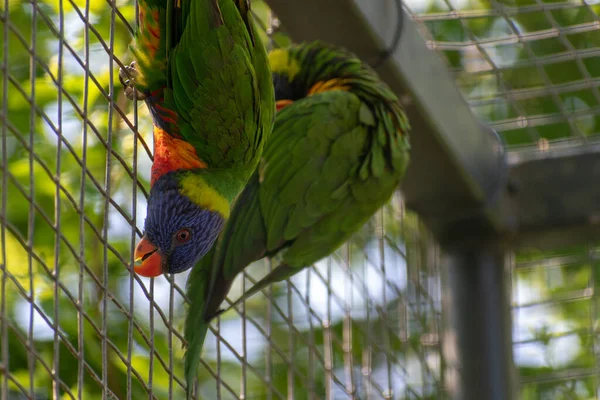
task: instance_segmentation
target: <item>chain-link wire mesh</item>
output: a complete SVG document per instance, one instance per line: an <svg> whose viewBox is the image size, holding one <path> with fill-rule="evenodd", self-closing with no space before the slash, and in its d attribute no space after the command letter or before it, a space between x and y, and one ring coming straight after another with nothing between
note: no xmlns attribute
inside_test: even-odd
<svg viewBox="0 0 600 400"><path fill-rule="evenodd" d="M16 2L6 0L2 6L2 189L1 222L2 273L0 279L0 390L3 399L32 398L57 398L180 399L184 394L182 324L185 307L184 285L188 274L150 280L130 274L134 245L141 235L151 162L151 120L144 105L128 102L117 80L118 68L130 61L127 48L137 12L132 2L77 1L71 0ZM270 287L268 298L258 294L239 311L228 312L214 323L205 345L197 392L199 398L438 398L442 391L439 331L440 293L436 246L415 216L405 211L398 196L352 239L351 243L287 283ZM268 262L257 263L233 286L233 297L241 294L250 278L269 267ZM269 12L264 3L253 1L253 9L268 27Z"/></svg>

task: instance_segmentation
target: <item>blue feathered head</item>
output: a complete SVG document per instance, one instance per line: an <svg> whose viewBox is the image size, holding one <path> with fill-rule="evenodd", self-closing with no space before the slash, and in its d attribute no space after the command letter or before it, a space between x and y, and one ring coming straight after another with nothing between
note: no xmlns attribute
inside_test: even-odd
<svg viewBox="0 0 600 400"><path fill-rule="evenodd" d="M135 266L135 271L140 275L148 277L154 277L164 273L179 273L187 270L192 267L210 250L222 229L225 222L225 217L217 211L210 210L196 203L185 194L181 185L181 179L183 175L173 172L161 176L153 185L149 197L143 237L136 247L135 260L142 263Z"/></svg>

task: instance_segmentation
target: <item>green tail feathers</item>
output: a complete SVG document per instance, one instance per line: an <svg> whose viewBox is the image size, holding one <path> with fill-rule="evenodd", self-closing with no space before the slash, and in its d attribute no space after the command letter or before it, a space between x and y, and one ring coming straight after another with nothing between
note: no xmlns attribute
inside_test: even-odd
<svg viewBox="0 0 600 400"><path fill-rule="evenodd" d="M186 292L190 302L186 316L184 333L187 343L184 366L189 398L194 380L197 376L199 363L204 341L211 321L219 312L219 308L225 299L235 278L247 264L264 256L264 245L261 249L260 243L264 243L264 230L250 228L256 224L263 224L259 214L255 214L259 210L258 197L258 173L255 173L244 190L238 197L232 208L232 213L224 232L214 247L192 270L188 278ZM256 232L253 236L233 235L234 231L246 229ZM223 248L238 248L237 252L219 251ZM255 212L246 213L242 210L254 210Z"/></svg>
<svg viewBox="0 0 600 400"><path fill-rule="evenodd" d="M187 341L187 348L185 353L184 364L185 376L187 384L187 399L191 398L199 364L203 345L211 322L205 318L206 295L211 279L211 270L210 266L214 251L214 247L192 270L188 278L186 290L187 296L190 301L185 319L184 336Z"/></svg>

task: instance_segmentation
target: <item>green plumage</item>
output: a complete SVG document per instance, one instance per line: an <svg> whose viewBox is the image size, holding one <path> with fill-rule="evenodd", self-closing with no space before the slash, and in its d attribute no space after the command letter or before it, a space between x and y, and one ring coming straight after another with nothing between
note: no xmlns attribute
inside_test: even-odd
<svg viewBox="0 0 600 400"><path fill-rule="evenodd" d="M211 318L216 314L236 275L252 262L266 256L272 256L282 251L281 264L246 293L239 301L244 300L270 283L285 279L334 251L367 221L391 196L398 186L408 163L408 124L396 97L368 66L346 51L315 42L277 51L270 55L277 100L289 99L295 102L278 112L272 135L266 146L260 165L235 203L229 220L213 250L193 269L188 281L187 293L191 301L185 328L185 335L189 343L186 359L186 375L189 386L195 377L202 346ZM332 81L325 91L309 94L310 90L327 81Z"/></svg>
<svg viewBox="0 0 600 400"><path fill-rule="evenodd" d="M194 147L199 158L211 168L235 170L235 178L230 184L241 189L255 168L272 126L274 115L274 95L266 53L262 42L254 40L255 34L248 3L244 0L139 0L140 22L132 48L137 63L134 87L144 95L156 125L175 137L184 139Z"/></svg>

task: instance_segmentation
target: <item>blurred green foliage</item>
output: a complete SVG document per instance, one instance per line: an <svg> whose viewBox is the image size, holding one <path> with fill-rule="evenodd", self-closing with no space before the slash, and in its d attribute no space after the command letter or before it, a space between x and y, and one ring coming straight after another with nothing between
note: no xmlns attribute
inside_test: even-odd
<svg viewBox="0 0 600 400"><path fill-rule="evenodd" d="M594 82L600 71L598 49L600 42L597 25L600 6L597 2L557 2L553 1L507 0L488 2L470 0L460 1L420 1L408 2L419 14L432 39L454 73L460 88L476 114L499 132L509 147L513 147L536 144L541 139L551 142L577 138L584 141L600 133L600 94ZM447 19L439 16L447 13Z"/></svg>

